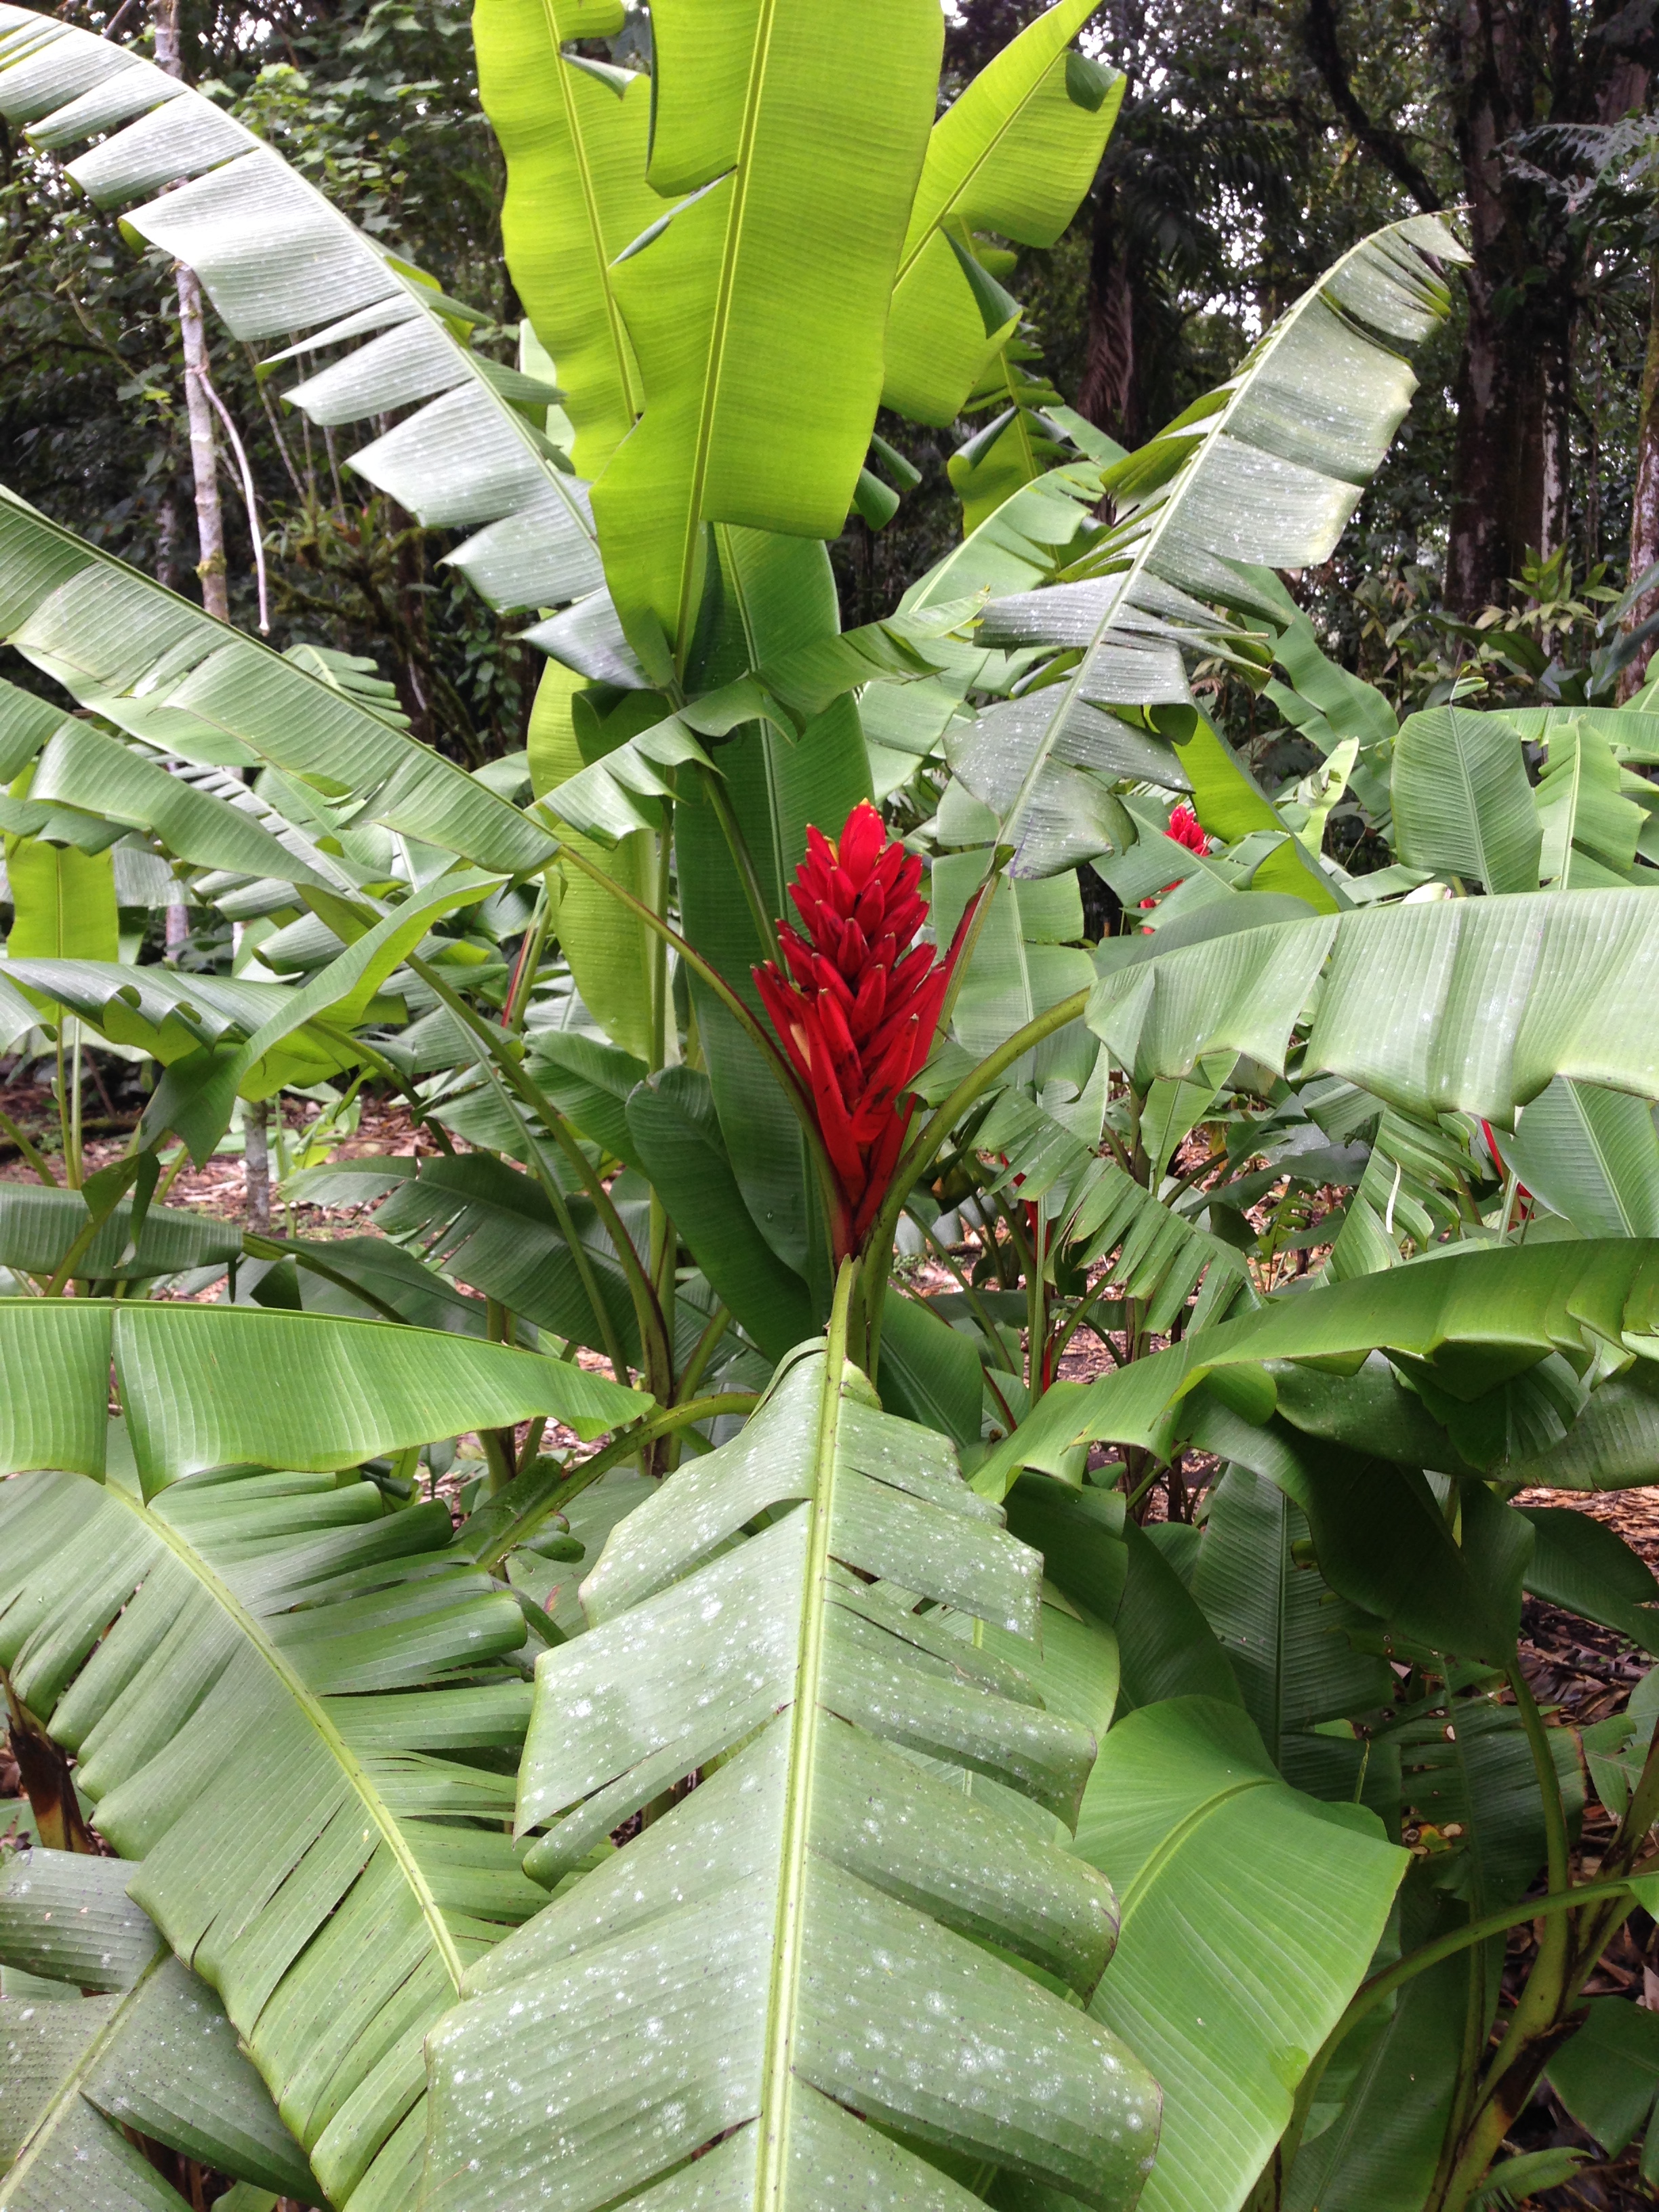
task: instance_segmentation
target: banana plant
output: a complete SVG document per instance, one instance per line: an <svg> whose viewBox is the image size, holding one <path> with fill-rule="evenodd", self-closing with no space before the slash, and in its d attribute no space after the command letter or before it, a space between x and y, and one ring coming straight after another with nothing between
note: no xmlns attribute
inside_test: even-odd
<svg viewBox="0 0 1659 2212"><path fill-rule="evenodd" d="M173 1961L142 1969L229 2022L330 2204L459 2211L551 2190L595 2206L709 2186L757 2203L832 2189L908 2208L1052 2197L1204 2212L1362 2200L1462 2212L1636 1901L1659 1791L1639 1713L1581 1750L1531 1701L1516 1636L1526 1592L1652 1649L1659 1584L1614 1538L1511 1496L1653 1475L1654 1043L1645 1012L1648 716L1394 716L1329 658L1273 570L1324 561L1395 430L1462 247L1437 221L1395 224L1346 253L1206 401L1125 457L1032 374L1006 245L1053 243L1085 193L1122 91L1060 0L935 119L940 17L920 0L859 18L788 0L755 13L659 0L651 78L593 61L615 0L482 0L479 82L507 157L508 268L528 313L514 367L470 339L483 320L349 223L238 122L116 43L15 8L0 13L0 112L66 150L75 181L199 275L229 328L303 359L288 401L326 426L392 415L352 465L432 526L472 532L450 557L547 659L525 757L471 775L413 741L374 674L317 646L259 647L9 497L0 501L0 635L81 710L0 692L11 934L0 1012L26 1051L136 1054L157 1078L130 1153L74 1188L17 1187L0 1207L0 1667L28 1742L54 1743ZM394 1086L439 1153L321 1164L289 1180L288 1203L374 1206L376 1235L234 1234L163 1203L161 1148L206 1157L241 1103L334 1080ZM890 615L842 633L825 542L891 509L878 402L935 426L989 413L951 458L967 530ZM118 957L137 862L242 939L227 974ZM1258 690L1324 762L1269 791L1193 702L1201 662ZM17 2202L61 2142L112 2140L99 2043L81 2041L31 2111ZM1519 2002L1495 2028L1489 1942L1534 1915L1546 1929ZM1595 1881L1571 1879L1578 1775L1601 1776L1616 1833ZM902 1219L958 1278L933 1299L893 1273ZM1102 876L1128 925L1088 945L1076 861ZM1350 808L1388 854L1369 877L1325 849ZM149 2135L186 2139L148 2051ZM1085 1389L1061 1370L1086 1329L1113 1366ZM417 1498L473 1437L477 1483ZM1407 1870L1407 1814L1447 1847ZM166 1291L221 1269L216 1304Z"/></svg>

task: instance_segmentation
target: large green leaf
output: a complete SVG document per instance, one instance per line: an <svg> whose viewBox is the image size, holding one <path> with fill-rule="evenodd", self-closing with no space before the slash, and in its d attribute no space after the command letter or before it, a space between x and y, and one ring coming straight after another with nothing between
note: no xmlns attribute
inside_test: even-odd
<svg viewBox="0 0 1659 2212"><path fill-rule="evenodd" d="M147 1210L136 1250L130 1256L132 1202L125 1200L113 1209L76 1261L76 1275L86 1279L142 1279L230 1261L241 1253L242 1236L236 1225L187 1209L161 1206ZM52 1278L89 1224L88 1206L77 1191L9 1182L0 1186L0 1266L25 1273Z"/></svg>
<svg viewBox="0 0 1659 2212"><path fill-rule="evenodd" d="M1013 1486L1008 1499L1009 1523L1014 1532L1042 1551L1048 1578L1085 1621L1115 1632L1121 1652L1121 1705L1125 1711L1187 1696L1237 1704L1238 1685L1226 1655L1179 1575L1142 1530L1127 1517L1121 1496L1091 1486L1081 1489L1038 1475L1026 1475Z"/></svg>
<svg viewBox="0 0 1659 2212"><path fill-rule="evenodd" d="M1659 2025L1650 2012L1625 1999L1610 1996L1593 2000L1582 2028L1551 2058L1548 2081L1571 2114L1600 2142L1610 2157L1616 2158L1650 2118L1659 2087ZM1651 2179L1654 2154L1644 2156L1644 2179Z"/></svg>
<svg viewBox="0 0 1659 2212"><path fill-rule="evenodd" d="M1622 1362L1630 1352L1651 1360L1659 1328L1659 1246L1634 1239L1449 1252L1389 1272L1271 1301L1259 1311L1220 1324L1088 1385L1056 1385L1018 1431L993 1449L974 1480L985 1494L1000 1497L1021 1466L1048 1464L1055 1452L1084 1439L1107 1438L1167 1452L1193 1411L1182 1403L1205 1377L1279 1359L1306 1360L1351 1372L1376 1347L1415 1361L1449 1405L1474 1401L1559 1350L1584 1365L1599 1355Z"/></svg>
<svg viewBox="0 0 1659 2212"><path fill-rule="evenodd" d="M1392 1703L1395 1680L1383 1660L1353 1648L1346 1632L1374 1625L1335 1597L1316 1566L1297 1565L1292 1547L1306 1537L1306 1518L1277 1486L1234 1462L1212 1492L1194 1579L1194 1594L1229 1656L1248 1710L1273 1760L1288 1778L1322 1796L1339 1793L1316 1785L1319 1768L1346 1770L1344 1796L1352 1796L1358 1773L1359 1747L1312 1734L1318 1724L1365 1713Z"/></svg>
<svg viewBox="0 0 1659 2212"><path fill-rule="evenodd" d="M870 796L870 773L857 708L852 698L841 696L810 720L797 743L790 744L769 724L748 724L719 750L720 771L769 916L785 915L788 885L805 852L809 823L835 836L859 801ZM799 1122L770 1066L716 996L693 980L692 998L722 1133L744 1199L762 1236L784 1264L812 1283L821 1314L828 1304L827 1267L812 1175ZM839 625L835 585L826 549L810 539L768 537L748 530L720 528L714 533L715 574L709 579L713 638L697 671L700 685L712 687L789 654L835 646ZM684 927L690 940L767 1024L751 976L752 967L769 957L712 802L700 798L676 810L675 831Z"/></svg>
<svg viewBox="0 0 1659 2212"><path fill-rule="evenodd" d="M122 2133L128 2128L250 2184L307 2200L318 2188L212 1992L167 1953L156 1929L125 1895L131 1863L36 1848L0 1868L0 1962L58 1984L58 2002L8 1998L0 2003L0 2204L9 2212L56 2212L57 2206L176 2209L181 2201Z"/></svg>
<svg viewBox="0 0 1659 2212"><path fill-rule="evenodd" d="M1504 1163L1533 1192L1586 1237L1659 1235L1659 1133L1647 1099L1559 1077L1527 1105L1514 1132L1501 1141Z"/></svg>
<svg viewBox="0 0 1659 2212"><path fill-rule="evenodd" d="M300 1468L346 1468L378 1455L479 1427L500 1428L543 1413L597 1434L649 1411L651 1401L569 1363L453 1334L292 1311L129 1301L0 1300L0 1472L52 1466L101 1478L106 1466L111 1362L140 1474L149 1494L196 1472L249 1462Z"/></svg>
<svg viewBox="0 0 1659 2212"><path fill-rule="evenodd" d="M1090 2008L1151 2065L1164 2087L1164 2119L1158 2157L1140 2203L1150 2212L1237 2212L1291 2116L1292 2091L1365 1973L1408 1856L1384 1841L1375 1816L1358 1808L1324 1805L1290 1788L1277 1773L1239 1708L1184 1697L1131 1714L1107 1735L1079 1819L1077 1850L1094 1863L1111 1866L1122 1891L1120 1942Z"/></svg>
<svg viewBox="0 0 1659 2212"><path fill-rule="evenodd" d="M112 858L108 851L90 854L32 835L5 839L5 864L14 919L7 939L7 963L39 960L113 961L118 957L119 929Z"/></svg>
<svg viewBox="0 0 1659 2212"><path fill-rule="evenodd" d="M884 314L933 112L943 21L929 0L769 0L769 5L714 9L696 0L664 0L653 13L654 110L648 180L664 196L688 195L640 239L611 274L642 371L646 411L593 488L609 585L626 630L649 665L668 642L684 671L702 586L702 524L718 520L827 538L842 531L880 398Z"/></svg>
<svg viewBox="0 0 1659 2212"><path fill-rule="evenodd" d="M1434 218L1416 217L1379 232L1351 250L1264 337L1227 383L1188 410L1147 447L1105 473L1119 519L1061 585L992 604L981 632L987 643L1054 647L1077 658L1054 682L989 708L946 745L952 768L1003 822L1018 873L1046 874L1108 848L1090 774L1146 775L1147 744L1102 709L1117 705L1191 704L1183 653L1224 652L1230 624L1211 612L1212 602L1239 599L1238 562L1299 568L1327 558L1405 412L1416 382L1402 352L1445 316L1449 301L1437 264L1465 258L1451 234ZM1177 787L1186 780L1166 747L1164 779Z"/></svg>
<svg viewBox="0 0 1659 2212"><path fill-rule="evenodd" d="M653 1026L654 941L647 926L600 884L573 867L563 871L556 920L559 942L583 1001L615 1045L642 1060L651 1056ZM658 694L598 694L613 700L611 713L603 717L595 710L594 687L555 660L543 670L531 716L526 743L533 787L538 797L545 797L643 726L639 717L642 701L646 723L659 719ZM598 869L647 906L654 904L658 858L656 837L642 828L625 836L612 848L572 830L568 841Z"/></svg>
<svg viewBox="0 0 1659 2212"><path fill-rule="evenodd" d="M687 1068L666 1070L638 1088L627 1102L628 1125L639 1158L676 1226L715 1292L767 1358L775 1359L813 1333L815 1317L803 1278L780 1260L748 1212L718 1123L708 1079ZM974 1409L976 1434L978 1407L976 1391Z"/></svg>
<svg viewBox="0 0 1659 2212"><path fill-rule="evenodd" d="M1506 1473L1510 1479L1543 1486L1588 1492L1636 1487L1659 1481L1659 1370L1640 1360L1632 1370L1601 1384L1563 1437L1547 1449L1513 1462Z"/></svg>
<svg viewBox="0 0 1659 2212"><path fill-rule="evenodd" d="M471 349L466 331L486 317L444 297L429 278L338 215L312 184L221 107L115 41L10 5L0 13L0 114L28 124L35 143L60 149L107 131L99 145L69 165L69 173L100 207L130 207L125 219L140 235L192 267L233 334L246 340L308 333L291 351L316 350L371 333L367 343L295 386L287 396L322 425L368 421L416 402L428 403L358 451L347 464L432 527L486 526L451 556L495 605L557 605L599 585L601 574L585 489L562 471L527 410L557 393Z"/></svg>
<svg viewBox="0 0 1659 2212"><path fill-rule="evenodd" d="M71 717L49 738L29 786L29 800L82 809L114 822L153 832L171 854L198 866L350 893L355 888L353 875L290 828L283 836L273 833L270 811L244 788L234 805L168 771L135 747L124 745L84 721Z"/></svg>
<svg viewBox="0 0 1659 2212"><path fill-rule="evenodd" d="M1338 2049L1341 2081L1326 2082L1345 2094L1317 2101L1283 2193L1286 2212L1315 2212L1334 2204L1346 2212L1398 2212L1401 2206L1423 2204L1433 2180L1455 2095L1470 2005L1470 1969L1464 1960L1455 1956L1417 1975L1400 1991L1393 2007L1361 2023Z"/></svg>
<svg viewBox="0 0 1659 2212"><path fill-rule="evenodd" d="M631 1358L639 1358L637 1323L623 1265L589 1198L574 1191L563 1199L578 1253L539 1182L505 1162L480 1151L454 1158L422 1160L418 1174L399 1179L377 1216L377 1225L387 1234L419 1239L428 1260L506 1306L514 1313L573 1342L603 1349L608 1326Z"/></svg>
<svg viewBox="0 0 1659 2212"><path fill-rule="evenodd" d="M611 263L663 210L646 179L652 90L650 79L563 53L560 40L598 35L606 27L570 18L568 0L555 9L537 0L482 0L472 18L481 100L507 159L507 189L501 211L502 245L515 289L556 368L564 409L576 434L572 459L583 477L598 475L640 412L639 373L614 293ZM600 1L601 13L620 25L623 10Z"/></svg>
<svg viewBox="0 0 1659 2212"><path fill-rule="evenodd" d="M1500 1667L1513 1655L1518 1629L1522 1557L1530 1548L1530 1530L1494 1505L1492 1520L1477 1527L1474 1499L1468 1502L1462 1544L1454 1542L1437 1499L1419 1470L1300 1436L1284 1423L1246 1423L1200 1390L1188 1409L1192 1440L1249 1468L1279 1488L1307 1516L1321 1573L1337 1594L1412 1644L1481 1657Z"/></svg>
<svg viewBox="0 0 1659 2212"><path fill-rule="evenodd" d="M1507 1123L1558 1074L1659 1097L1659 1032L1645 1014L1650 975L1659 961L1659 906L1621 890L1447 900L1256 927L1158 954L1157 937L1125 944L1095 988L1087 1018L1141 1086L1158 1078L1188 1075L1204 1055L1230 1048L1281 1070L1290 1039L1322 976L1301 1066L1305 1074L1328 1069L1426 1122L1456 1109Z"/></svg>
<svg viewBox="0 0 1659 2212"><path fill-rule="evenodd" d="M503 1827L513 1784L489 1754L515 1752L527 1717L528 1685L500 1658L522 1645L525 1623L517 1602L451 1549L448 1509L436 1503L386 1515L374 1485L240 1466L173 1486L149 1503L118 1484L60 1472L25 1473L0 1486L0 1656L20 1695L77 1758L76 1777L102 1832L126 1856L143 1859L131 1891L173 1947L216 1990L333 2204L397 2206L422 2140L421 2043L475 1956L536 1904ZM343 1399L343 1376L289 1339L289 1389ZM280 1389L276 1372L235 1374L220 1328L221 1384L257 1396ZM218 1320L329 1333L355 1326L231 1310ZM204 1343L172 1375L176 1401L216 1354ZM501 1410L475 1389L462 1419L489 1420ZM55 1385L61 1398L87 1383L66 1361ZM428 1376L454 1339L424 1339ZM403 1346L422 1341L411 1331L370 1330ZM103 1423L103 1370L94 1409Z"/></svg>
<svg viewBox="0 0 1659 2212"><path fill-rule="evenodd" d="M973 256L972 233L983 230L1030 246L1051 247L1069 223L1093 177L1124 94L1122 76L1066 49L1095 10L1099 0L1060 0L1003 47L933 126L899 261L888 323L882 403L915 420L941 426L953 422L978 380L996 338L966 264Z"/></svg>
<svg viewBox="0 0 1659 2212"><path fill-rule="evenodd" d="M1504 717L1444 707L1409 716L1398 732L1390 786L1395 852L1401 862L1478 882L1488 893L1523 893L1537 890L1542 837L1518 733Z"/></svg>
<svg viewBox="0 0 1659 2212"><path fill-rule="evenodd" d="M977 1505L941 1440L884 1415L836 1348L798 1356L738 1439L679 1475L618 1525L584 1589L592 1629L543 1660L518 1808L520 1829L547 1829L527 1863L556 1880L629 1814L696 1768L719 1771L551 1906L468 1982L469 1996L431 2043L434 2124L422 2203L433 2209L556 2188L569 2209L642 2200L696 2153L698 2183L738 2202L876 2203L965 2212L973 2200L949 2174L994 2163L1101 2208L1133 2201L1152 2156L1157 2094L1133 2057L1083 2014L981 1946L988 1940L1086 1995L1111 1947L1111 1894L1102 1880L1007 1814L948 1786L933 1763L986 1773L1070 1820L1093 1754L1088 1729L1042 1711L1028 1680L918 1604L930 1599L1029 1638L1036 1626L1041 1563Z"/></svg>
<svg viewBox="0 0 1659 2212"><path fill-rule="evenodd" d="M161 750L191 753L200 739L234 741L250 757L320 781L325 791L368 799L369 818L508 873L542 865L554 841L487 786L295 661L231 629L125 564L85 544L0 486L0 636L85 706Z"/></svg>

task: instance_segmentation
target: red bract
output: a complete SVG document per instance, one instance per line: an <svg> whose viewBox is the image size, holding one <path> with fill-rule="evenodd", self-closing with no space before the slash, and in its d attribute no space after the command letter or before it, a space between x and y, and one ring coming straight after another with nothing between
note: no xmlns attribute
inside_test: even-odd
<svg viewBox="0 0 1659 2212"><path fill-rule="evenodd" d="M1209 841L1191 805L1182 801L1172 810L1167 826L1167 834L1173 842L1201 856L1206 855L1210 848ZM1152 897L1144 898L1139 902L1142 909L1154 908L1160 898L1177 886L1171 883Z"/></svg>
<svg viewBox="0 0 1659 2212"><path fill-rule="evenodd" d="M1172 810L1167 827L1167 834L1174 842L1200 855L1207 854L1209 848L1208 840L1192 806L1182 801Z"/></svg>
<svg viewBox="0 0 1659 2212"><path fill-rule="evenodd" d="M780 924L783 969L772 961L754 970L757 987L793 1067L808 1092L836 1180L842 1211L833 1234L837 1259L857 1249L888 1191L915 1104L907 1089L927 1060L973 905L965 913L946 957L914 941L928 910L918 890L922 861L888 838L876 809L861 801L836 841L809 827L808 852L789 890L802 928Z"/></svg>

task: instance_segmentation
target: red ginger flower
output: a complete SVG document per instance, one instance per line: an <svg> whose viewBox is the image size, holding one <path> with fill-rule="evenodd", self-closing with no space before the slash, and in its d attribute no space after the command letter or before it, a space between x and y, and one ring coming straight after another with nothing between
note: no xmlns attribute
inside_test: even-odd
<svg viewBox="0 0 1659 2212"><path fill-rule="evenodd" d="M928 909L918 890L922 863L886 836L880 816L868 802L859 803L836 841L809 827L808 850L789 891L803 929L781 923L778 937L786 968L770 961L753 971L757 987L791 1062L811 1097L842 1198L842 1217L833 1227L837 1259L856 1249L882 1205L916 1103L905 1093L927 1056L973 907L964 914L947 956L939 961L933 946L914 942Z"/></svg>
<svg viewBox="0 0 1659 2212"><path fill-rule="evenodd" d="M1167 826L1167 835L1175 842L1202 857L1209 854L1210 843L1192 806L1182 801L1172 810ZM1177 886L1171 883L1152 897L1144 898L1139 902L1142 909L1154 908L1160 898Z"/></svg>
<svg viewBox="0 0 1659 2212"><path fill-rule="evenodd" d="M1167 834L1176 842L1200 855L1207 854L1209 842L1192 806L1188 802L1181 802L1172 810L1167 826Z"/></svg>

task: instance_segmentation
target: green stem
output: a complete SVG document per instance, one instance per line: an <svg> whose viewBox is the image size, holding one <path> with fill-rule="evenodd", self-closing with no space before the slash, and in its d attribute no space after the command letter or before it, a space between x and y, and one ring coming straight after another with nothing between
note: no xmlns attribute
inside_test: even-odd
<svg viewBox="0 0 1659 2212"><path fill-rule="evenodd" d="M715 1349L731 1325L733 1317L729 1308L720 1306L709 1320L694 1348L678 1386L677 1395L684 1401L695 1394Z"/></svg>
<svg viewBox="0 0 1659 2212"><path fill-rule="evenodd" d="M654 1290L602 1181L562 1115L525 1071L503 1036L476 1013L428 963L411 952L407 963L481 1046L499 1074L546 1128L576 1173L613 1243L633 1297L646 1362L647 1377L653 1395L666 1396L672 1367L660 1308ZM556 1198L557 1178L540 1158L532 1132L528 1132L540 1169L540 1178L557 1213L580 1270L584 1265L561 1191ZM626 1369L595 1283L590 1293L618 1380L625 1381Z"/></svg>
<svg viewBox="0 0 1659 2212"><path fill-rule="evenodd" d="M503 1014L504 1025L516 1032L521 1032L531 993L550 928L551 908L545 875L542 889L520 951Z"/></svg>
<svg viewBox="0 0 1659 2212"><path fill-rule="evenodd" d="M52 1174L44 1157L19 1125L4 1110L0 1110L0 1133L16 1146L26 1162L42 1182L50 1187L58 1188L57 1179Z"/></svg>
<svg viewBox="0 0 1659 2212"><path fill-rule="evenodd" d="M308 1025L329 1041L362 1058L403 1095L410 1106L411 1123L415 1127L426 1127L447 1156L455 1157L453 1144L443 1125L429 1117L427 1101L389 1059L362 1038L315 1017Z"/></svg>
<svg viewBox="0 0 1659 2212"><path fill-rule="evenodd" d="M559 859L570 862L629 908L677 951L690 970L700 977L742 1027L782 1088L803 1129L817 1175L827 1222L834 1223L841 1202L838 1188L812 1106L787 1059L727 981L651 907L605 873L569 843L560 843Z"/></svg>
<svg viewBox="0 0 1659 2212"><path fill-rule="evenodd" d="M776 919L769 914L749 846L733 810L726 785L718 769L711 767L702 771L702 781L728 847L764 957L776 963L781 961Z"/></svg>
<svg viewBox="0 0 1659 2212"><path fill-rule="evenodd" d="M615 1466L635 1456L642 1445L676 1431L723 1415L750 1413L759 1401L757 1393L720 1393L662 1410L619 1432L604 1449L568 1472L550 1467L520 1476L502 1495L477 1510L456 1534L456 1549L484 1569L493 1569L535 1528Z"/></svg>
<svg viewBox="0 0 1659 2212"><path fill-rule="evenodd" d="M81 1023L77 1018L75 1023L71 1059L70 1107L73 1149L73 1186L78 1188L84 1182L82 1074L82 1034Z"/></svg>
<svg viewBox="0 0 1659 2212"><path fill-rule="evenodd" d="M1044 1275L1044 1227L1040 1207L1034 1209L1031 1241L1031 1259L1026 1279L1028 1395L1033 1407L1044 1389L1043 1373L1047 1333L1047 1317Z"/></svg>

